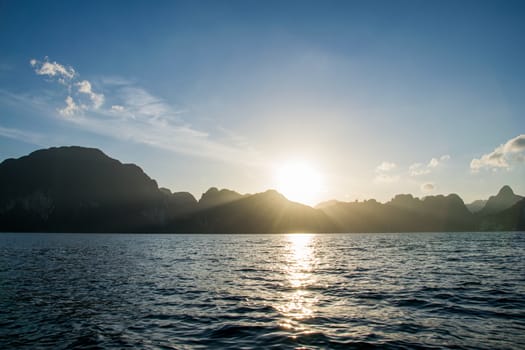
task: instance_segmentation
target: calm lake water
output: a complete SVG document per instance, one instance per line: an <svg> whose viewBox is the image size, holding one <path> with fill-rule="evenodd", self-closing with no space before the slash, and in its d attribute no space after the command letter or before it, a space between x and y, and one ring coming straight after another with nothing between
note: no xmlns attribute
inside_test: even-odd
<svg viewBox="0 0 525 350"><path fill-rule="evenodd" d="M404 234L222 235L31 234L0 234L0 349L140 348L165 349L206 348L452 348L525 349L525 233L408 233Z"/></svg>

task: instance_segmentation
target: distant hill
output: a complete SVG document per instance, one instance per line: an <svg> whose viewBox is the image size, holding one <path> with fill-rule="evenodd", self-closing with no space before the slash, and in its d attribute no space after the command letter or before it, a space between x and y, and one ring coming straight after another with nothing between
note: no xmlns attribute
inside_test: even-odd
<svg viewBox="0 0 525 350"><path fill-rule="evenodd" d="M205 209L214 207L226 204L235 201L242 199L244 196L236 192L227 189L223 189L219 190L213 186L204 193L203 193L198 203L199 209Z"/></svg>
<svg viewBox="0 0 525 350"><path fill-rule="evenodd" d="M460 197L454 194L415 198L411 195L398 195L384 205L374 200L351 202L327 201L314 208L287 200L284 196L273 190L255 194L240 194L232 190L212 188L205 192L198 201L188 192L172 192L168 189L161 188L136 165L123 163L109 157L97 149L72 146L39 150L18 159L8 159L0 163L0 231L95 232L189 232L227 233L314 232L405 232L428 231L501 230L524 230L524 200L507 186L503 187L496 196L489 198L484 208L475 214L471 213Z"/></svg>
<svg viewBox="0 0 525 350"><path fill-rule="evenodd" d="M468 204L466 204L466 206L469 210L470 212L475 213L481 211L485 206L487 202L487 200L476 200Z"/></svg>
<svg viewBox="0 0 525 350"><path fill-rule="evenodd" d="M176 217L187 214L193 212L198 209L198 202L192 194L188 192L176 192L172 193L169 189L163 188L158 189L165 194L164 201L166 208L166 212L170 214L170 217Z"/></svg>
<svg viewBox="0 0 525 350"><path fill-rule="evenodd" d="M198 201L188 192L171 193L169 189L161 188L136 165L122 163L107 156L101 150L73 146L52 148L36 151L25 157L6 160L0 164L0 231L105 232L265 232L326 231L332 227L323 213L307 206L291 202L275 191L251 195L243 195L227 189L210 188Z"/></svg>
<svg viewBox="0 0 525 350"><path fill-rule="evenodd" d="M497 213L487 215L481 218L480 230L485 231L525 231L525 199L522 199L509 208Z"/></svg>
<svg viewBox="0 0 525 350"><path fill-rule="evenodd" d="M131 164L123 164L116 160L108 157L101 150L79 147L60 147L36 151L27 156L17 159L8 159L0 164L0 226L2 230L33 231L134 231L161 221L159 213L164 198L155 181L148 177L138 166Z"/></svg>
<svg viewBox="0 0 525 350"><path fill-rule="evenodd" d="M261 193L245 196L218 206L199 211L183 220L175 220L170 227L170 231L181 232L239 233L266 233L289 232L334 232L336 228L323 212L304 205L287 200L284 196L272 190Z"/></svg>
<svg viewBox="0 0 525 350"><path fill-rule="evenodd" d="M382 204L374 200L370 200L363 202L336 202L331 205L323 205L320 210L324 211L343 231L356 232L389 232L442 231L456 231L475 230L477 226L474 217L468 210L459 196L455 195L443 196L430 196L421 200L409 195L397 195L389 202Z"/></svg>
<svg viewBox="0 0 525 350"><path fill-rule="evenodd" d="M485 205L479 212L481 216L495 214L511 207L524 197L514 194L513 190L508 186L503 186L500 190L496 196L491 196L487 201Z"/></svg>

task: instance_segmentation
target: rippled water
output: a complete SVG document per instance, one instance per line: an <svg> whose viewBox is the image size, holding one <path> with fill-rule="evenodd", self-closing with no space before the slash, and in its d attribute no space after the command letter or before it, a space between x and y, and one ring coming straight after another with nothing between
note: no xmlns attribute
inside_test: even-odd
<svg viewBox="0 0 525 350"><path fill-rule="evenodd" d="M0 234L0 348L163 348L355 348L525 348L525 233L426 233L422 234L246 235L160 235Z"/></svg>

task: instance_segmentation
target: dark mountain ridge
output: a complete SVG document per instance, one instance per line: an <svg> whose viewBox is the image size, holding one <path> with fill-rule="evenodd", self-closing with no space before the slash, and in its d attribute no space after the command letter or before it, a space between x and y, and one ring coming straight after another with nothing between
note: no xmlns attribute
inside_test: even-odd
<svg viewBox="0 0 525 350"><path fill-rule="evenodd" d="M507 186L487 202L486 208L476 214L472 214L457 194L431 196L421 199L408 195L398 195L384 205L374 200L352 203L328 201L315 208L290 201L276 191L271 190L261 193L243 195L227 189L209 188L198 201L189 192L175 192L160 187L136 165L123 163L109 157L97 149L72 146L39 150L18 159L8 159L0 163L0 231L95 232L181 232L238 233L303 232L395 232L489 230L522 230L524 223L524 201Z"/></svg>
<svg viewBox="0 0 525 350"><path fill-rule="evenodd" d="M488 215L495 214L511 207L523 199L523 197L515 194L514 193L510 186L504 185L500 190L496 196L490 196L485 205L478 213L483 216Z"/></svg>
<svg viewBox="0 0 525 350"><path fill-rule="evenodd" d="M0 164L0 224L3 230L27 230L31 231L71 229L77 231L94 231L107 230L112 231L119 229L134 231L145 224L147 215L153 221L156 214L156 209L162 206L163 194L158 189L157 183L146 175L139 167L133 164L123 164L116 160L108 157L99 150L74 146L39 150L18 159L8 159Z"/></svg>
<svg viewBox="0 0 525 350"><path fill-rule="evenodd" d="M170 230L177 232L206 232L229 233L267 233L290 232L333 232L336 228L324 213L311 207L287 200L284 196L273 190L269 190L265 192L243 196L236 200L228 202L222 205L198 211L185 220L175 220Z"/></svg>
<svg viewBox="0 0 525 350"><path fill-rule="evenodd" d="M465 205L472 213L476 213L483 209L487 202L487 200L476 200L472 202Z"/></svg>
<svg viewBox="0 0 525 350"><path fill-rule="evenodd" d="M476 223L474 217L466 207L460 197L454 194L446 196L439 195L427 197L421 200L409 194L396 195L390 202L382 204L374 200L370 200L362 202L334 202L330 205L325 203L321 208L342 229L351 232L400 232L455 231L476 230Z"/></svg>
<svg viewBox="0 0 525 350"><path fill-rule="evenodd" d="M497 213L509 208L525 197L516 195L511 188L507 184L499 190L498 194L487 199L476 200L466 205L469 210L473 213L478 213L483 216Z"/></svg>
<svg viewBox="0 0 525 350"><path fill-rule="evenodd" d="M242 199L244 196L234 191L226 189L222 189L220 190L215 187L212 187L203 193L198 203L199 209L204 209L216 207L222 205Z"/></svg>

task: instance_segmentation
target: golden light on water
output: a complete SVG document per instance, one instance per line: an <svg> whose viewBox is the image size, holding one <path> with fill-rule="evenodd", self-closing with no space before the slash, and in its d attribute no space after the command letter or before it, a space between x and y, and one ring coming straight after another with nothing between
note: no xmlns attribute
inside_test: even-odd
<svg viewBox="0 0 525 350"><path fill-rule="evenodd" d="M290 248L291 252L290 256L292 257L289 267L290 267L288 277L292 287L297 288L307 285L312 277L311 270L312 266L313 250L311 245L314 234L290 234L287 238L291 244Z"/></svg>
<svg viewBox="0 0 525 350"><path fill-rule="evenodd" d="M315 258L313 245L315 234L290 234L286 236L288 245L287 248L287 264L285 268L286 277L290 286L291 290L283 295L283 302L276 308L287 318L281 325L288 328L297 328L294 324L294 320L299 320L311 317L317 300L307 288L316 282L313 271Z"/></svg>

